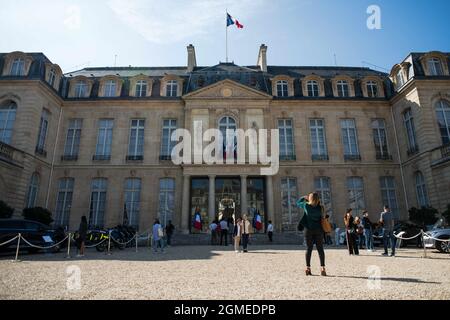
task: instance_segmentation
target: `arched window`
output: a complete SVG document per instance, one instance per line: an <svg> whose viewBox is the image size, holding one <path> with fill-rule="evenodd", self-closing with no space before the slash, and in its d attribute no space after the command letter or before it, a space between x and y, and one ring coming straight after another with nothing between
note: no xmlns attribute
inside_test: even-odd
<svg viewBox="0 0 450 320"><path fill-rule="evenodd" d="M429 206L429 202L425 180L423 175L421 171L417 171L415 175L416 187L417 198L418 204L421 207L427 207Z"/></svg>
<svg viewBox="0 0 450 320"><path fill-rule="evenodd" d="M129 225L134 227L138 230L139 224L140 203L141 185L141 179L137 178L130 178L125 180L125 200L123 222L125 225Z"/></svg>
<svg viewBox="0 0 450 320"><path fill-rule="evenodd" d="M112 80L108 80L105 84L104 92L104 96L107 97L115 97L116 95L117 84L116 81Z"/></svg>
<svg viewBox="0 0 450 320"><path fill-rule="evenodd" d="M428 63L428 67L429 75L434 76L439 76L443 75L443 69L442 67L441 60L437 58L430 58L427 63Z"/></svg>
<svg viewBox="0 0 450 320"><path fill-rule="evenodd" d="M396 75L396 88L398 89L402 87L404 85L405 81L404 74L403 75L403 70L399 70Z"/></svg>
<svg viewBox="0 0 450 320"><path fill-rule="evenodd" d="M6 101L0 105L0 141L7 144L11 144L12 134L16 116L17 106L15 102L11 101Z"/></svg>
<svg viewBox="0 0 450 320"><path fill-rule="evenodd" d="M16 60L15 58L11 66L11 73L10 71L11 76L23 76L25 73L25 60L21 58L17 58Z"/></svg>
<svg viewBox="0 0 450 320"><path fill-rule="evenodd" d="M319 85L317 81L312 80L307 82L307 86L308 96L311 97L318 97L319 95Z"/></svg>
<svg viewBox="0 0 450 320"><path fill-rule="evenodd" d="M288 82L284 80L280 81L277 81L277 96L280 97L288 97Z"/></svg>
<svg viewBox="0 0 450 320"><path fill-rule="evenodd" d="M87 97L88 85L85 81L78 81L75 85L75 97L78 98L83 98Z"/></svg>
<svg viewBox="0 0 450 320"><path fill-rule="evenodd" d="M177 97L178 85L177 81L175 80L168 80L166 84L166 96L169 97Z"/></svg>
<svg viewBox="0 0 450 320"><path fill-rule="evenodd" d="M136 97L146 97L147 93L147 85L148 87L147 81L143 80L138 80L136 83Z"/></svg>
<svg viewBox="0 0 450 320"><path fill-rule="evenodd" d="M106 202L107 184L108 180L105 178L94 178L91 183L91 197L90 206L89 225L92 227L103 227L106 207Z"/></svg>
<svg viewBox="0 0 450 320"><path fill-rule="evenodd" d="M228 116L224 116L226 117L221 118L219 122L219 129L222 135L223 141L223 158L226 159L228 154L230 158L232 154L235 160L236 158L236 151L237 144L236 133L237 127L236 120ZM227 135L227 131L233 131L232 136L228 137ZM234 141L229 141L230 137Z"/></svg>
<svg viewBox="0 0 450 320"><path fill-rule="evenodd" d="M56 208L55 212L56 216L54 224L57 226L69 226L70 212L72 204L72 200L74 185L74 178L61 178L58 183L58 190Z"/></svg>
<svg viewBox="0 0 450 320"><path fill-rule="evenodd" d="M55 69L51 68L51 69L49 73L48 83L53 87L55 83L56 77L56 73Z"/></svg>
<svg viewBox="0 0 450 320"><path fill-rule="evenodd" d="M35 207L37 195L38 194L39 184L40 179L38 173L33 173L32 177L31 178L28 190L27 197L26 208L31 208Z"/></svg>
<svg viewBox="0 0 450 320"><path fill-rule="evenodd" d="M441 135L442 141L444 145L449 144L450 144L450 105L447 101L441 100L436 105L436 111L439 128Z"/></svg>
<svg viewBox="0 0 450 320"><path fill-rule="evenodd" d="M348 82L343 80L339 80L337 83L338 98L339 97L349 97L349 87Z"/></svg>
<svg viewBox="0 0 450 320"><path fill-rule="evenodd" d="M378 86L376 82L374 81L369 81L366 83L367 93L368 97L369 97L373 98L378 97Z"/></svg>

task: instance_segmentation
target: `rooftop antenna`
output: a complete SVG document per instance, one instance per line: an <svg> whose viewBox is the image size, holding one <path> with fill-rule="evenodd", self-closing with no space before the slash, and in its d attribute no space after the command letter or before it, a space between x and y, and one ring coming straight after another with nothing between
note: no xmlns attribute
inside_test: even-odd
<svg viewBox="0 0 450 320"><path fill-rule="evenodd" d="M334 63L337 68L337 57L335 53L334 55Z"/></svg>
<svg viewBox="0 0 450 320"><path fill-rule="evenodd" d="M365 65L377 68L381 70L385 71L389 73L391 71L387 69L376 65L365 61L362 61L363 66Z"/></svg>
<svg viewBox="0 0 450 320"><path fill-rule="evenodd" d="M117 65L117 55L116 53L114 63L114 67L118 66Z"/></svg>

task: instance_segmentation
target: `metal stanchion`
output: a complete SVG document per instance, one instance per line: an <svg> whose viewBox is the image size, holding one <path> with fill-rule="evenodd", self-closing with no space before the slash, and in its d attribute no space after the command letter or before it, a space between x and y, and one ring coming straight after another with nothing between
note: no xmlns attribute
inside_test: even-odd
<svg viewBox="0 0 450 320"><path fill-rule="evenodd" d="M109 231L108 244L108 249L107 254L110 255L111 255L111 249L110 251L111 247L111 230Z"/></svg>
<svg viewBox="0 0 450 320"><path fill-rule="evenodd" d="M135 236L136 240L135 238L136 242L136 252L138 252L138 232L136 232Z"/></svg>
<svg viewBox="0 0 450 320"><path fill-rule="evenodd" d="M21 233L19 233L18 236L17 246L16 250L16 254L14 262L20 262L20 260L18 260L18 257L20 245L21 237Z"/></svg>
<svg viewBox="0 0 450 320"><path fill-rule="evenodd" d="M428 258L427 257L426 247L424 239L424 234L423 230L421 230L422 236L422 243L424 251L424 258Z"/></svg>
<svg viewBox="0 0 450 320"><path fill-rule="evenodd" d="M68 236L67 251L66 259L67 258L71 258L70 255L70 251L71 237L71 233L69 233Z"/></svg>

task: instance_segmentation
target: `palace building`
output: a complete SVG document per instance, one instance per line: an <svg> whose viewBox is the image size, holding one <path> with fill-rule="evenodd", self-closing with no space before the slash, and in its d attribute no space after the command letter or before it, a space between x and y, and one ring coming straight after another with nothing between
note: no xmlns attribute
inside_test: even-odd
<svg viewBox="0 0 450 320"><path fill-rule="evenodd" d="M429 205L443 212L450 202L450 53L434 52L410 54L388 74L367 68L350 67L272 66L267 64L267 47L261 44L256 65L247 66L225 63L204 67L197 65L194 45L187 46L187 65L179 67L113 67L89 68L64 74L59 66L40 53L0 53L0 199L15 208L15 216L20 217L22 209L28 207L45 207L52 211L55 225L76 229L82 215L87 215L92 226L109 227L123 222L124 218L141 230L146 230L157 216L164 225L171 219L179 232L193 233L192 220L196 209L201 213L204 233L217 214L261 213L263 224L272 219L277 232L295 232L301 213L296 206L297 198L313 191L319 192L326 210L338 226L342 226L345 210L351 206L357 216L366 208L375 221L383 206L388 203L398 220L408 220L408 208ZM170 136L177 128L192 129L196 121L201 122L204 129L279 129L280 167L275 176L261 176L261 164L173 164L170 153L176 144Z"/></svg>

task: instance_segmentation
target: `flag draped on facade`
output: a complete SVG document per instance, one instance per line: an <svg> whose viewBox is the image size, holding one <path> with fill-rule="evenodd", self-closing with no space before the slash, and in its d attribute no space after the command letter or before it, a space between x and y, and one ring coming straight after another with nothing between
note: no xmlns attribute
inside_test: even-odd
<svg viewBox="0 0 450 320"><path fill-rule="evenodd" d="M201 231L202 229L202 223L201 216L200 212L196 211L194 217L193 221L193 225L194 229Z"/></svg>

